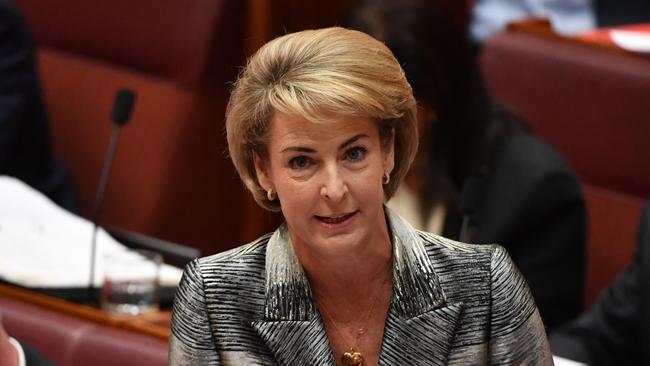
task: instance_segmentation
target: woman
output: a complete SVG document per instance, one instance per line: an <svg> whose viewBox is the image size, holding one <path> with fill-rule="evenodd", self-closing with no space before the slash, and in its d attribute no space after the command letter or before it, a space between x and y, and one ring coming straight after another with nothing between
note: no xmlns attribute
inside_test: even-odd
<svg viewBox="0 0 650 366"><path fill-rule="evenodd" d="M365 32L385 42L403 66L420 108L420 152L404 181L388 205L417 228L453 239L473 243L498 243L505 247L529 284L545 325L552 328L572 319L581 312L585 270L586 214L580 187L568 164L558 152L535 137L520 118L493 102L470 50L465 35L435 0L363 0L348 15L345 25Z"/></svg>
<svg viewBox="0 0 650 366"><path fill-rule="evenodd" d="M261 207L282 212L287 222L276 231L242 247L191 262L186 269L175 299L170 346L170 364L343 365L519 364L548 364L552 363L543 326L527 286L503 249L498 246L471 246L418 231L382 204L393 194L408 169L417 149L416 106L410 87L397 61L384 45L364 33L339 28L292 33L269 42L252 57L236 83L228 106L226 127L230 154L238 173Z"/></svg>

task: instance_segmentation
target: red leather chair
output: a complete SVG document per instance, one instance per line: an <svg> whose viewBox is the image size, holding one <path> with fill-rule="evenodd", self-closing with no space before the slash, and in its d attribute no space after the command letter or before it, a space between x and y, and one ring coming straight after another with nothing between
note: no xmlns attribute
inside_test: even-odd
<svg viewBox="0 0 650 366"><path fill-rule="evenodd" d="M515 28L487 41L481 54L481 63L489 85L498 99L517 110L527 118L536 134L556 147L564 154L583 183L589 222L586 303L590 304L601 289L608 285L629 262L635 245L636 230L644 200L650 197L650 180L649 167L650 145L647 140L650 133L647 114L650 103L650 62L628 54L543 32L522 31Z"/></svg>
<svg viewBox="0 0 650 366"><path fill-rule="evenodd" d="M228 82L233 79L244 56L242 41L244 32L245 2L234 0L147 0L135 1L123 0L101 1L66 0L51 2L19 0L19 4L35 36L44 95L49 115L54 148L71 172L83 213L90 214L111 131L109 116L116 89L126 87L136 91L137 98L130 124L123 129L109 182L104 205L103 224L197 247L206 255L240 244L242 187L227 156L223 123L228 94Z"/></svg>
<svg viewBox="0 0 650 366"><path fill-rule="evenodd" d="M48 359L60 366L84 366L88 365L101 366L112 366L116 365L125 366L146 366L167 365L168 341L147 335L110 327L92 322L75 316L67 315L45 308L7 297L0 296L0 310L3 326L9 334L32 347Z"/></svg>

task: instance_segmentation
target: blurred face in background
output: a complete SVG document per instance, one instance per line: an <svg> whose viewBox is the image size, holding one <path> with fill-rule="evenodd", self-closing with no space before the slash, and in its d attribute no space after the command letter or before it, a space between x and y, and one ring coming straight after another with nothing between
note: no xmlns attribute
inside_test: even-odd
<svg viewBox="0 0 650 366"><path fill-rule="evenodd" d="M287 221L296 253L307 251L324 255L343 255L355 250L363 250L379 240L386 225L383 207L384 194L382 180L385 173L390 173L394 164L392 138L388 146L383 146L376 123L368 117L334 116L331 122L313 123L298 115L276 112L272 118L267 141L267 158L254 157L259 183L266 189L272 187L280 202L283 215Z"/></svg>

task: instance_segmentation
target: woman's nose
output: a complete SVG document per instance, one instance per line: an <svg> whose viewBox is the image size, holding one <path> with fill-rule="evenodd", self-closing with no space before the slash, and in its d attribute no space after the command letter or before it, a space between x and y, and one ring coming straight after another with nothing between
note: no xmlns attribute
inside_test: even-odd
<svg viewBox="0 0 650 366"><path fill-rule="evenodd" d="M337 168L332 167L325 169L324 174L323 181L322 185L320 189L320 193L322 197L332 201L339 201L344 198L348 191L348 187L340 173Z"/></svg>

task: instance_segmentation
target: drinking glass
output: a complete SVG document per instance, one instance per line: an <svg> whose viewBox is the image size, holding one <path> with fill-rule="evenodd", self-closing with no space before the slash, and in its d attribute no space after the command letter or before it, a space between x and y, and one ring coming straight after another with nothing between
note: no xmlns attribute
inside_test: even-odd
<svg viewBox="0 0 650 366"><path fill-rule="evenodd" d="M160 267L162 263L162 256L158 253L147 250L128 250L105 254L103 263L104 275L104 280L101 293L101 304L103 309L113 315L130 315L134 316L157 310L159 306L158 297L159 285L158 281Z"/></svg>

